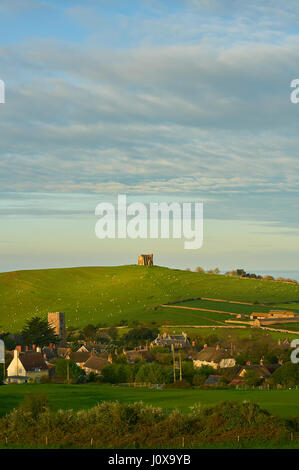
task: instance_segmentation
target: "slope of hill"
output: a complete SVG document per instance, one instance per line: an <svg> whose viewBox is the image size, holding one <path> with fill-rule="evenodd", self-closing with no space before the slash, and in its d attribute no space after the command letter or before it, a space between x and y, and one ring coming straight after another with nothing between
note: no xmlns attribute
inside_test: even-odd
<svg viewBox="0 0 299 470"><path fill-rule="evenodd" d="M44 316L50 311L65 311L67 324L80 327L90 323L105 323L109 325L117 325L122 320L163 321L161 308L155 311L154 307L158 304L199 297L208 297L238 301L283 303L289 301L299 301L299 285L249 279L242 279L170 269L162 267L146 267L133 265L116 267L90 267L19 271L0 274L0 324L3 329L14 332L22 328L25 320L37 314ZM179 318L176 322L176 308L173 313L172 324L182 323L182 311Z"/></svg>

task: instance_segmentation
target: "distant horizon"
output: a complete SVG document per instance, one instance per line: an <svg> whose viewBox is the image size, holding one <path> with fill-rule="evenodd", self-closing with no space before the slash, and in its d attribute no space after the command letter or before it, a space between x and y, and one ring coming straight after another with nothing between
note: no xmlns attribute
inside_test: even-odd
<svg viewBox="0 0 299 470"><path fill-rule="evenodd" d="M138 263L128 263L126 264L120 264L100 265L96 264L92 265L74 265L62 266L40 267L35 267L16 269L10 269L6 271L0 271L0 274L3 274L11 272L30 271L64 269L101 267L113 267L132 266L136 266ZM245 271L250 273L264 276L267 275L271 275L276 278L279 277L290 278L299 282L299 270L291 269L282 270L276 269L270 270L264 269L266 270L257 270ZM195 272L196 268L186 268L171 266L160 265L154 264L156 266L171 269L177 269L183 271L190 269L191 272ZM227 272L238 269L243 269L241 265L237 267L234 267L220 270L219 274L223 275ZM214 269L217 267L209 267L205 268L201 266L205 272L210 269ZM293 273L298 277L291 277Z"/></svg>

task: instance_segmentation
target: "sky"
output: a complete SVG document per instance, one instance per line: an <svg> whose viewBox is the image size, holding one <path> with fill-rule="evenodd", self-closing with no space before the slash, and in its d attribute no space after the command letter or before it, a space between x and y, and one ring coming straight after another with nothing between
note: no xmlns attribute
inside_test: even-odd
<svg viewBox="0 0 299 470"><path fill-rule="evenodd" d="M297 1L177 0L2 0L0 4L0 78L5 82L6 102L0 106L0 271L69 266L135 264L139 253L153 251L156 264L179 268L218 267L223 271L241 267L252 272L266 270L298 270L299 224L298 216L299 166L299 104L290 103L291 81L299 77L299 5ZM98 240L95 235L95 206L102 201L114 201L118 194L127 194L130 201L204 201L204 242L200 250L184 250L182 240Z"/></svg>

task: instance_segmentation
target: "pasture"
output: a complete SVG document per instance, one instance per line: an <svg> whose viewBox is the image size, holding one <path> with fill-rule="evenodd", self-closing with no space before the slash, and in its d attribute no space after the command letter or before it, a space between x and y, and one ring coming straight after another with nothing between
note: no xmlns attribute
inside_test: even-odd
<svg viewBox="0 0 299 470"><path fill-rule="evenodd" d="M128 403L139 401L170 411L177 408L186 413L190 412L190 407L199 403L203 406L215 404L224 401L242 401L247 400L258 404L275 415L286 418L299 416L299 390L249 390L245 391L237 390L224 390L182 389L174 389L156 390L145 388L131 388L131 387L94 384L75 385L59 384L26 384L22 385L8 385L0 387L0 416L9 412L21 402L27 393L47 393L50 405L54 410L61 409L72 409L77 410L91 408L101 401L118 401Z"/></svg>
<svg viewBox="0 0 299 470"><path fill-rule="evenodd" d="M88 267L18 271L0 274L0 324L2 329L12 332L18 332L23 326L25 321L35 315L46 316L49 311L65 311L67 326L82 327L89 323L102 326L119 325L122 320L136 320L150 322L160 320L161 311L155 309L157 305L193 298L206 297L247 302L273 303L280 304L291 301L299 301L299 285L252 279L243 279L219 275L205 274L155 266L151 267L133 265L114 267ZM182 316L171 317L171 323L182 324Z"/></svg>

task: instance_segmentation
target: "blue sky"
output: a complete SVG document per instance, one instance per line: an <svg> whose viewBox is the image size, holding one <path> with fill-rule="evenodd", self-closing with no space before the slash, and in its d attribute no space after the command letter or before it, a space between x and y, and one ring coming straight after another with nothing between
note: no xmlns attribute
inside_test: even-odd
<svg viewBox="0 0 299 470"><path fill-rule="evenodd" d="M299 6L296 1L170 0L137 0L131 1L77 0L2 0L0 7L0 77L6 83L6 103L0 106L0 242L1 270L41 267L134 263L139 251L154 251L157 263L175 267L218 266L224 270L239 266L249 270L280 270L298 269L299 224L298 217L299 145L298 128L299 106L290 102L290 81L299 77ZM204 246L196 252L187 253L177 242L149 241L99 241L94 234L94 208L99 201L114 199L118 193L125 193L135 200L204 200L205 227Z"/></svg>

